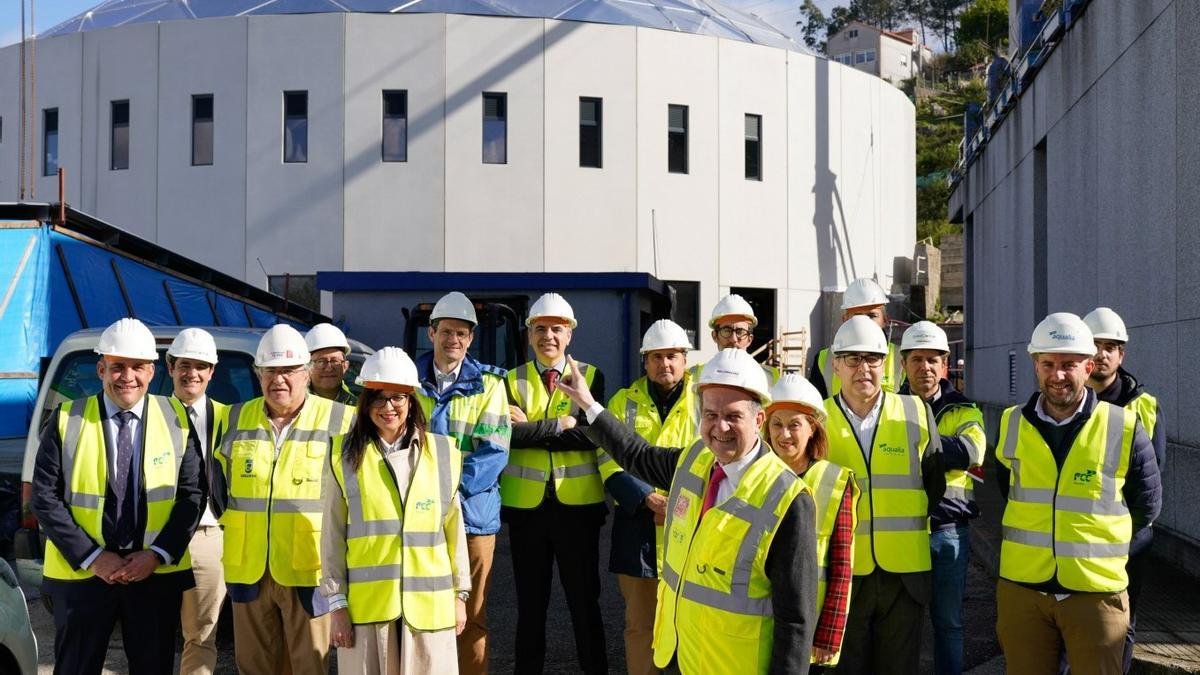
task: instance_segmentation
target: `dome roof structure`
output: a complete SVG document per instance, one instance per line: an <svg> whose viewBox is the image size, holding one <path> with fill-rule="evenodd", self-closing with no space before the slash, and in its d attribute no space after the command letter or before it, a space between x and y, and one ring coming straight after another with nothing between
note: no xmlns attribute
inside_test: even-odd
<svg viewBox="0 0 1200 675"><path fill-rule="evenodd" d="M40 34L40 38L141 23L237 16L326 13L437 13L538 18L644 27L718 37L805 52L803 47L757 16L734 9L714 0L108 0Z"/></svg>

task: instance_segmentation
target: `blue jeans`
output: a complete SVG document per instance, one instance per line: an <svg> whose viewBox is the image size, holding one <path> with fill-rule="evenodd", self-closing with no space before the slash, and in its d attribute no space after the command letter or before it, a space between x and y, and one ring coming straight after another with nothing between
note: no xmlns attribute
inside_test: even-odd
<svg viewBox="0 0 1200 675"><path fill-rule="evenodd" d="M963 642L962 609L970 550L970 527L964 524L952 529L936 531L931 534L932 573L932 594L930 609L934 638L934 662L936 675L961 675L963 668Z"/></svg>

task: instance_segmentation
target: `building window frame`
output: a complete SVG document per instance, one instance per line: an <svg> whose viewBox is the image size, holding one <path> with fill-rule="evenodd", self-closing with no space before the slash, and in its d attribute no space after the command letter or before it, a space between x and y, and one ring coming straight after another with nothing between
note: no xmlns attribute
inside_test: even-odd
<svg viewBox="0 0 1200 675"><path fill-rule="evenodd" d="M756 115L752 113L746 113L743 132L745 136L745 168L746 180L762 181L763 177L762 152L762 146L763 120L762 115Z"/></svg>
<svg viewBox="0 0 1200 675"><path fill-rule="evenodd" d="M283 95L282 161L286 164L296 163L300 164L308 162L309 154L309 92L305 90L284 90Z"/></svg>
<svg viewBox="0 0 1200 675"><path fill-rule="evenodd" d="M407 153L408 131L408 91L403 89L387 89L382 91L381 148L381 161L387 163L404 163L408 162Z"/></svg>
<svg viewBox="0 0 1200 675"><path fill-rule="evenodd" d="M191 166L210 166L214 164L215 150L215 96L211 94L192 94L191 99L192 116L191 137Z"/></svg>
<svg viewBox="0 0 1200 675"><path fill-rule="evenodd" d="M59 148L60 135L59 130L59 108L43 108L42 123L43 121L42 152L43 168L42 175L46 177L55 176L60 165Z"/></svg>
<svg viewBox="0 0 1200 675"><path fill-rule="evenodd" d="M583 168L603 168L603 99L599 97L588 97L580 96L579 101L580 108L579 115L579 166Z"/></svg>
<svg viewBox="0 0 1200 675"><path fill-rule="evenodd" d="M482 106L482 163L487 164L507 164L507 92L482 92L481 100Z"/></svg>
<svg viewBox="0 0 1200 675"><path fill-rule="evenodd" d="M668 104L667 146L668 162L668 173L680 174L684 175L689 174L690 169L689 144L689 106L680 104Z"/></svg>

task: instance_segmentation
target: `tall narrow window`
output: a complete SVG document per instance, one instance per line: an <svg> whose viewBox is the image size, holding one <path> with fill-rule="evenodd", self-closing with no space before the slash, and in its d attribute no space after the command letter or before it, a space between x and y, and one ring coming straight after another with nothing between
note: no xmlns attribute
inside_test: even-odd
<svg viewBox="0 0 1200 675"><path fill-rule="evenodd" d="M507 115L506 94L484 92L483 97L483 163L507 164L506 140L507 134Z"/></svg>
<svg viewBox="0 0 1200 675"><path fill-rule="evenodd" d="M382 94L383 100L382 139L382 162L407 162L407 90L384 90Z"/></svg>
<svg viewBox="0 0 1200 675"><path fill-rule="evenodd" d="M214 152L214 98L210 93L203 95L192 95L192 157L191 162L193 166L205 166L213 164Z"/></svg>
<svg viewBox="0 0 1200 675"><path fill-rule="evenodd" d="M761 142L762 120L762 115L746 114L744 119L745 133L745 179L761 181L763 176L762 171L762 146Z"/></svg>
<svg viewBox="0 0 1200 675"><path fill-rule="evenodd" d="M0 143L4 142L3 141L3 118L4 117L0 116Z"/></svg>
<svg viewBox="0 0 1200 675"><path fill-rule="evenodd" d="M59 117L57 107L43 110L43 176L55 176L59 165L58 141L59 137Z"/></svg>
<svg viewBox="0 0 1200 675"><path fill-rule="evenodd" d="M579 137L579 162L581 167L602 168L602 98L580 97Z"/></svg>
<svg viewBox="0 0 1200 675"><path fill-rule="evenodd" d="M308 91L286 91L284 95L284 123L283 162L288 163L306 163L308 158Z"/></svg>
<svg viewBox="0 0 1200 675"><path fill-rule="evenodd" d="M683 105L668 105L668 172L688 174L688 107Z"/></svg>
<svg viewBox="0 0 1200 675"><path fill-rule="evenodd" d="M129 168L130 116L130 106L128 100L111 102L110 164L110 170L125 170Z"/></svg>

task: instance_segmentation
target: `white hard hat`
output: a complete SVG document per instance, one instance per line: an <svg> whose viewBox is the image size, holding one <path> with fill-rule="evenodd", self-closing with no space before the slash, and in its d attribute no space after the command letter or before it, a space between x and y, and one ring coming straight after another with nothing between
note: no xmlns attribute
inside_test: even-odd
<svg viewBox="0 0 1200 675"><path fill-rule="evenodd" d="M304 365L310 362L310 354L307 348L305 338L294 328L286 324L276 324L263 335L257 347L254 366L262 368L267 367L282 367Z"/></svg>
<svg viewBox="0 0 1200 675"><path fill-rule="evenodd" d="M188 358L215 365L218 361L216 346L213 336L205 330L198 328L184 328L175 338L166 353L173 358Z"/></svg>
<svg viewBox="0 0 1200 675"><path fill-rule="evenodd" d="M347 356L351 351L346 336L341 330L331 323L321 323L312 327L306 334L304 338L308 352L312 353L323 349L340 348Z"/></svg>
<svg viewBox="0 0 1200 675"><path fill-rule="evenodd" d="M820 420L825 420L825 411L822 398L816 389L808 380L796 373L784 373L770 390L771 400L771 407L800 408L814 415Z"/></svg>
<svg viewBox="0 0 1200 675"><path fill-rule="evenodd" d="M405 387L415 389L420 385L416 365L402 348L390 346L380 349L367 357L356 379L356 384L376 388Z"/></svg>
<svg viewBox="0 0 1200 675"><path fill-rule="evenodd" d="M845 321L839 328L836 333L830 350L835 354L850 352L874 353L886 355L889 351L888 342L881 328L871 319L862 315L854 315Z"/></svg>
<svg viewBox="0 0 1200 675"><path fill-rule="evenodd" d="M644 354L648 352L659 350L674 349L689 351L693 349L685 330L674 322L668 319L660 319L652 324L643 337L640 353Z"/></svg>
<svg viewBox="0 0 1200 675"><path fill-rule="evenodd" d="M721 351L704 365L696 389L700 392L705 386L718 385L742 389L755 396L764 407L771 403L768 379L761 365L744 350L729 348Z"/></svg>
<svg viewBox="0 0 1200 675"><path fill-rule="evenodd" d="M929 321L921 321L910 325L903 335L900 350L904 352L919 349L933 350L948 353L950 349L945 331L935 324Z"/></svg>
<svg viewBox="0 0 1200 675"><path fill-rule="evenodd" d="M1035 327L1027 351L1031 354L1045 353L1074 354L1092 356L1096 350L1092 333L1082 319L1075 314L1064 312L1050 314Z"/></svg>
<svg viewBox="0 0 1200 675"><path fill-rule="evenodd" d="M713 309L709 323L709 328L716 328L718 320L731 316L739 316L747 318L751 323L752 327L757 326L758 321L750 304L741 296L737 294L729 294L720 299Z"/></svg>
<svg viewBox="0 0 1200 675"><path fill-rule="evenodd" d="M549 292L544 294L533 303L525 323L528 328L539 318L559 318L565 320L573 330L577 325L572 306L558 293Z"/></svg>
<svg viewBox="0 0 1200 675"><path fill-rule="evenodd" d="M111 356L152 361L156 361L158 357L155 340L150 330L139 320L135 318L122 318L109 326L103 331L94 350L97 354Z"/></svg>
<svg viewBox="0 0 1200 675"><path fill-rule="evenodd" d="M436 323L437 320L445 318L461 320L477 326L478 322L474 306L467 296L460 292L455 291L447 294L440 298L433 308L430 318L431 323Z"/></svg>
<svg viewBox="0 0 1200 675"><path fill-rule="evenodd" d="M1094 339L1118 341L1123 343L1128 341L1128 335L1126 327L1121 317L1114 311L1107 307L1099 307L1086 315L1083 320L1091 331Z"/></svg>
<svg viewBox="0 0 1200 675"><path fill-rule="evenodd" d="M883 288L874 280L870 278L858 278L849 284L842 297L841 309L844 311L860 307L884 305L889 304L889 298Z"/></svg>

